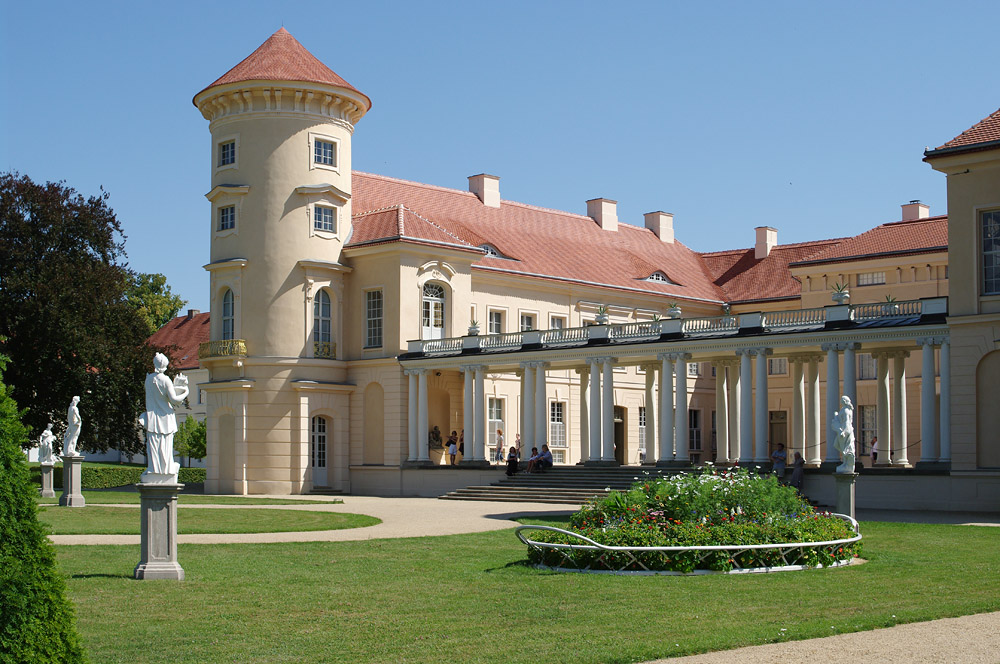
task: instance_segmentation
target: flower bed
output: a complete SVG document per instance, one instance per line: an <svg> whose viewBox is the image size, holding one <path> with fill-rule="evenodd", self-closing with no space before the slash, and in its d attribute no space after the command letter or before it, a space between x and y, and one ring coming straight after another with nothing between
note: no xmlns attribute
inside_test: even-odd
<svg viewBox="0 0 1000 664"><path fill-rule="evenodd" d="M847 516L815 511L794 489L780 484L774 476L758 476L743 469L728 471L710 467L700 472L639 479L628 492L613 492L588 504L570 518L570 531L542 526L524 526L517 529L517 535L529 548L529 561L536 566L567 571L683 574L721 572L773 571L843 565L860 554L860 537L857 522Z"/></svg>

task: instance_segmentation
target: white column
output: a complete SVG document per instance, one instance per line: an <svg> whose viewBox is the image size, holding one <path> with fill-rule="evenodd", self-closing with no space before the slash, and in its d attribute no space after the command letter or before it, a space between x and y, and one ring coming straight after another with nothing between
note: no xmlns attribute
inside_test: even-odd
<svg viewBox="0 0 1000 664"><path fill-rule="evenodd" d="M879 457L879 463L886 465L889 461L890 439L891 431L890 427L891 423L890 404L889 363L890 355L885 352L877 354L877 450Z"/></svg>
<svg viewBox="0 0 1000 664"><path fill-rule="evenodd" d="M740 373L737 369L738 363L734 359L726 362L728 378L730 385L728 426L729 426L729 457L731 461L740 461L740 420L741 380Z"/></svg>
<svg viewBox="0 0 1000 664"><path fill-rule="evenodd" d="M768 445L769 429L768 384L768 356L772 350L761 348L757 350L757 356L755 396L755 442L754 463L763 464L769 461Z"/></svg>
<svg viewBox="0 0 1000 664"><path fill-rule="evenodd" d="M689 459L689 427L687 381L687 360L690 356L684 353L679 353L675 362L675 418L674 422L675 430L675 460L686 463Z"/></svg>
<svg viewBox="0 0 1000 664"><path fill-rule="evenodd" d="M794 452L799 452L805 460L806 456L805 445L805 395L804 391L803 358L790 358L792 377L792 386L793 390L792 399L791 428L791 448L789 452L789 464L794 456Z"/></svg>
<svg viewBox="0 0 1000 664"><path fill-rule="evenodd" d="M939 457L936 435L935 408L935 364L933 338L921 339L922 346L921 401L921 462L936 462Z"/></svg>
<svg viewBox="0 0 1000 664"><path fill-rule="evenodd" d="M940 454L939 461L945 463L951 463L950 414L951 389L950 384L950 338L945 338L941 340L940 351Z"/></svg>
<svg viewBox="0 0 1000 664"><path fill-rule="evenodd" d="M427 369L419 369L415 370L418 375L418 423L417 427L418 443L418 451L417 458L420 462L429 460L429 454L428 450L429 440Z"/></svg>
<svg viewBox="0 0 1000 664"><path fill-rule="evenodd" d="M535 415L535 371L533 361L520 364L524 374L524 390L522 394L522 403L524 424L521 437L522 443L522 457L527 458L532 447L535 446L534 437Z"/></svg>
<svg viewBox="0 0 1000 664"><path fill-rule="evenodd" d="M408 460L413 461L417 459L418 455L418 443L419 439L418 432L418 383L417 374L412 370L407 370L404 372L408 377Z"/></svg>
<svg viewBox="0 0 1000 664"><path fill-rule="evenodd" d="M654 388L656 377L656 365L649 364L644 366L645 375L645 462L648 463L654 461L658 458L656 454L656 412L657 408Z"/></svg>
<svg viewBox="0 0 1000 664"><path fill-rule="evenodd" d="M478 461L485 460L486 423L485 412L485 393L484 376L486 367L480 365L475 367L475 373L474 396L475 401L474 408L474 420L475 436L472 461Z"/></svg>
<svg viewBox="0 0 1000 664"><path fill-rule="evenodd" d="M814 355L809 361L806 385L806 402L807 406L806 423L806 447L807 453L805 457L807 463L819 465L822 461L820 443L821 430L820 409L820 390L818 364L820 359Z"/></svg>
<svg viewBox="0 0 1000 664"><path fill-rule="evenodd" d="M900 351L893 354L893 410L891 419L892 431L892 446L893 454L892 463L896 465L904 465L908 463L907 452L907 430L905 358L909 356L908 352Z"/></svg>
<svg viewBox="0 0 1000 664"><path fill-rule="evenodd" d="M752 353L751 349L743 349L740 353L740 436L740 451L739 462L748 464L753 458L753 437L754 429L753 424Z"/></svg>
<svg viewBox="0 0 1000 664"><path fill-rule="evenodd" d="M527 392L525 372L523 362L518 370L519 382L519 425L516 433L520 434L523 446L525 432L527 431L525 396ZM509 436L509 443L514 444L516 436ZM507 445L508 448L512 445Z"/></svg>
<svg viewBox="0 0 1000 664"><path fill-rule="evenodd" d="M580 461L585 462L590 458L589 437L589 408L590 374L588 369L578 369L577 372L580 376L579 444L580 450Z"/></svg>
<svg viewBox="0 0 1000 664"><path fill-rule="evenodd" d="M473 442L475 429L475 421L474 406L475 402L474 393L474 372L472 366L466 365L461 367L464 375L463 412L463 423L464 435L469 443ZM474 459L474 454L473 445L469 444L465 449L468 456L463 456L463 460L468 459Z"/></svg>
<svg viewBox="0 0 1000 664"><path fill-rule="evenodd" d="M658 461L668 462L673 460L674 438L674 420L673 391L672 358L670 354L662 353L657 356L661 363L659 375L660 386L660 410L659 451Z"/></svg>
<svg viewBox="0 0 1000 664"><path fill-rule="evenodd" d="M602 461L615 461L614 446L614 418L613 407L614 403L613 382L613 359L609 357L603 360L602 423L602 431L603 447L601 457Z"/></svg>
<svg viewBox="0 0 1000 664"><path fill-rule="evenodd" d="M546 363L537 361L536 366L535 407L535 425L534 430L535 444L541 452L542 445L547 444L548 422L549 415L548 410L546 383Z"/></svg>
<svg viewBox="0 0 1000 664"><path fill-rule="evenodd" d="M728 407L728 386L725 361L717 361L713 363L716 371L716 420L715 424L716 438L716 457L714 461L718 464L729 464Z"/></svg>
<svg viewBox="0 0 1000 664"><path fill-rule="evenodd" d="M840 399L839 350L838 344L828 343L821 346L827 353L826 410L825 414L826 422L826 436L827 440L825 461L839 463L840 456L834 446L834 442L837 434L833 430L833 415L839 408Z"/></svg>
<svg viewBox="0 0 1000 664"><path fill-rule="evenodd" d="M601 444L603 431L601 418L602 414L602 401L601 378L599 370L599 362L597 358L588 358L590 378L589 430L590 448L589 459L594 462L602 459Z"/></svg>
<svg viewBox="0 0 1000 664"><path fill-rule="evenodd" d="M857 365L856 352L860 345L856 343L846 343L844 346L843 365L843 386L842 393L850 398L854 412L853 426L855 434L856 441L860 441L859 429L859 422L860 418L857 397ZM860 448L860 442L857 442L856 447Z"/></svg>

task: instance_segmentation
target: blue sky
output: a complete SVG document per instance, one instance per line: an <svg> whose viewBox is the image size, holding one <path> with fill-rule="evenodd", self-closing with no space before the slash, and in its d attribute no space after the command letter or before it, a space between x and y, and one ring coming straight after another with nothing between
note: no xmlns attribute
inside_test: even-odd
<svg viewBox="0 0 1000 664"><path fill-rule="evenodd" d="M945 213L945 178L921 162L923 148L945 142L1000 107L996 41L986 29L1000 24L1000 3L840 2L836 3L656 2L262 3L27 3L2 0L0 19L0 170L17 170L39 181L62 180L86 195L104 186L126 231L129 263L137 271L165 273L171 286L194 307L207 311L209 220L209 126L190 102L193 95L249 54L283 24L309 51L373 99L374 108L357 126L352 144L355 169L464 190L467 176L485 171L500 176L502 198L583 213L587 198L615 198L620 220L641 225L644 211L672 211L678 239L699 252L751 246L754 226L775 226L781 243L853 234L900 217L900 204L919 197L937 214Z"/></svg>

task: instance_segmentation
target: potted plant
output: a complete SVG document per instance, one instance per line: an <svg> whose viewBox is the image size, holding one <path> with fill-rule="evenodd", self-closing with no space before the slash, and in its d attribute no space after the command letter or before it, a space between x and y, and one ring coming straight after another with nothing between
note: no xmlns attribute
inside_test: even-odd
<svg viewBox="0 0 1000 664"><path fill-rule="evenodd" d="M736 319L732 314L732 309L731 304L727 302L722 305L722 313L724 317L724 321L727 323L734 323Z"/></svg>
<svg viewBox="0 0 1000 664"><path fill-rule="evenodd" d="M886 295L885 300L886 304L883 307L883 311L888 315L896 315L899 311L899 306L896 302L896 298L891 295Z"/></svg>
<svg viewBox="0 0 1000 664"><path fill-rule="evenodd" d="M668 317L674 319L680 318L682 313L678 303L676 302L670 302L668 312Z"/></svg>
<svg viewBox="0 0 1000 664"><path fill-rule="evenodd" d="M608 309L609 309L607 305L600 305L597 309L597 313L595 318L595 322L599 325L605 325L609 323Z"/></svg>
<svg viewBox="0 0 1000 664"><path fill-rule="evenodd" d="M849 289L847 284L838 282L834 286L832 296L832 300L837 304L844 304L848 302L850 297Z"/></svg>
<svg viewBox="0 0 1000 664"><path fill-rule="evenodd" d="M478 336L480 331L477 319L472 318L470 322L468 330L468 336Z"/></svg>

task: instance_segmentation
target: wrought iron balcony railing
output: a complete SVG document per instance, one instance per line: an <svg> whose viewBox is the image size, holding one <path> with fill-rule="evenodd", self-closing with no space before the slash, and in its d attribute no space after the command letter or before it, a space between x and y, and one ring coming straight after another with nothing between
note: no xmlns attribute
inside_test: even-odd
<svg viewBox="0 0 1000 664"><path fill-rule="evenodd" d="M336 343L332 342L314 342L314 357L324 359L334 359L336 354Z"/></svg>

